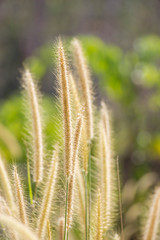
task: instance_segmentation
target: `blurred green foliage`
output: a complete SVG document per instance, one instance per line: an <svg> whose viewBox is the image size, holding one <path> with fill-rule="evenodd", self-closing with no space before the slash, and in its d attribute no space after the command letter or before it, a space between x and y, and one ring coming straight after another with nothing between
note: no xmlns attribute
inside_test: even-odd
<svg viewBox="0 0 160 240"><path fill-rule="evenodd" d="M97 79L100 87L100 94L106 97L112 111L114 121L116 153L118 153L124 161L132 161L133 167L128 174L132 174L133 170L135 178L139 178L145 173L149 171L148 164L149 161L159 159L160 153L160 131L158 118L160 120L160 70L159 66L160 62L160 38L157 36L146 36L135 41L131 50L123 51L120 47L105 43L98 38L91 36L81 36L80 38L83 44L84 50L88 59L89 65L93 74L95 84ZM20 146L22 143L22 134L21 127L24 123L22 100L21 96L15 96L1 104L0 114L1 123L9 129L16 137ZM48 71L52 71L56 73L54 62L56 55L53 50L53 46L46 45L36 50L33 56L27 59L24 64L28 66L35 75L37 79L43 79ZM53 119L49 118L50 114L54 116L55 110L54 100L45 96L45 106L44 108L46 113L50 112L46 125L48 126L48 135L55 136ZM136 167L141 165L141 171ZM4 148L5 144L1 144ZM8 159L9 154L6 155ZM3 150L7 152L8 150Z"/></svg>
<svg viewBox="0 0 160 240"><path fill-rule="evenodd" d="M114 115L115 124L117 125L116 132L117 146L120 146L121 153L125 153L129 150L135 164L141 164L146 160L154 160L159 158L160 154L160 143L159 138L160 134L159 121L157 121L160 117L159 111L160 107L160 70L159 66L160 62L160 38L156 36L148 36L137 40L134 45L132 50L124 52L116 46L111 45L107 45L97 38L91 37L84 37L82 38L89 62L93 71L97 76L100 81L101 90L106 93L109 101L112 102ZM122 149L122 143L121 138L125 143ZM114 113L114 107L116 110Z"/></svg>

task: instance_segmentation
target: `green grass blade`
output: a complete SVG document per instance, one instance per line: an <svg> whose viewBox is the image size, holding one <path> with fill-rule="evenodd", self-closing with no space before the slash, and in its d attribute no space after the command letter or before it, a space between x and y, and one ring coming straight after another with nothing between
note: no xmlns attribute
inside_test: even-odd
<svg viewBox="0 0 160 240"><path fill-rule="evenodd" d="M33 200L32 187L31 183L30 170L29 161L27 158L27 169L28 181L29 193L30 203L33 204Z"/></svg>

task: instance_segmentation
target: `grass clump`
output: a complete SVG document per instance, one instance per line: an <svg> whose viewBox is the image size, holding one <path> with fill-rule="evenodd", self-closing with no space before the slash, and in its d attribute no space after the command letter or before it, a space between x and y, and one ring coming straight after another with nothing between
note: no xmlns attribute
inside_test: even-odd
<svg viewBox="0 0 160 240"><path fill-rule="evenodd" d="M36 83L32 75L28 69L24 70L22 84L25 90L26 102L26 112L29 116L30 127L27 128L30 144L29 150L27 142L27 158L28 182L29 194L27 195L25 189L21 183L16 165L14 165L12 175L14 180L13 184L4 164L2 157L0 157L0 165L1 191L0 202L1 206L0 211L0 224L3 231L2 238L35 240L56 239L62 240L77 239L93 240L118 239L124 240L121 195L119 172L119 163L115 159L112 143L112 134L110 120L110 115L106 104L102 101L100 110L94 104L92 84L89 71L80 42L75 38L71 43L72 52L74 59L75 70L72 72L67 63L67 59L62 41L58 40L57 53L57 85L59 97L59 106L62 118L62 126L58 130L60 133L59 141L55 145L52 157L48 154L46 159L44 152L47 152L44 143L42 118L40 108L40 95L38 92ZM152 206L143 232L144 240L155 240L158 233L159 215L160 210L159 189L157 189L153 198ZM32 168L30 177L30 165Z"/></svg>

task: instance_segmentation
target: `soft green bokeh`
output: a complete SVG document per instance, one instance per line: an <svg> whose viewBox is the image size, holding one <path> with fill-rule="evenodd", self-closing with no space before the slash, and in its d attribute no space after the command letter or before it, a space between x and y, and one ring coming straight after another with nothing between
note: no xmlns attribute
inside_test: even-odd
<svg viewBox="0 0 160 240"><path fill-rule="evenodd" d="M96 37L90 36L82 36L80 37L93 77L97 80L100 87L100 92L106 99L109 103L112 112L115 135L116 153L125 161L132 161L134 172L138 171L136 166L141 166L141 172L140 176L146 172L144 164L148 165L148 161L159 159L160 153L160 131L158 118L160 120L160 71L159 67L160 59L160 38L157 36L146 36L135 41L132 49L125 51L117 46L105 43ZM8 128L10 132L14 135L20 145L23 146L22 133L22 127L25 121L23 111L21 95L12 97L5 102L1 104L0 115L2 124ZM28 66L35 75L37 79L41 80L45 76L47 71L52 71L56 74L55 63L56 54L51 44L38 48L34 55L26 60L24 64ZM54 126L52 115L56 115L54 99L50 97L44 97L44 107L47 127L46 134L52 140L56 136ZM2 139L1 142L2 149L10 159L11 156Z"/></svg>

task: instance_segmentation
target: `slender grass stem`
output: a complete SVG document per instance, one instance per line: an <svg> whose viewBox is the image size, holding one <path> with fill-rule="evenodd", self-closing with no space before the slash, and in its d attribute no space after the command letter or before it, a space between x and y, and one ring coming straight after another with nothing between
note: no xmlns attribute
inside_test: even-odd
<svg viewBox="0 0 160 240"><path fill-rule="evenodd" d="M67 228L67 215L68 201L68 186L69 180L67 177L66 186L66 198L65 211L65 220L64 233L64 240L66 240Z"/></svg>
<svg viewBox="0 0 160 240"><path fill-rule="evenodd" d="M85 188L85 239L87 240L88 238L88 188L87 179L87 175L88 174L84 173Z"/></svg>
<svg viewBox="0 0 160 240"><path fill-rule="evenodd" d="M90 240L90 237L91 233L90 235L91 227L91 140L89 143L89 151L88 166L88 202L89 200L88 205L89 211L88 216L89 214L88 219L88 240Z"/></svg>
<svg viewBox="0 0 160 240"><path fill-rule="evenodd" d="M121 240L124 240L124 234L123 221L122 208L122 204L121 191L120 180L119 165L119 160L117 156L117 173L118 187L119 202L120 219L121 229Z"/></svg>

